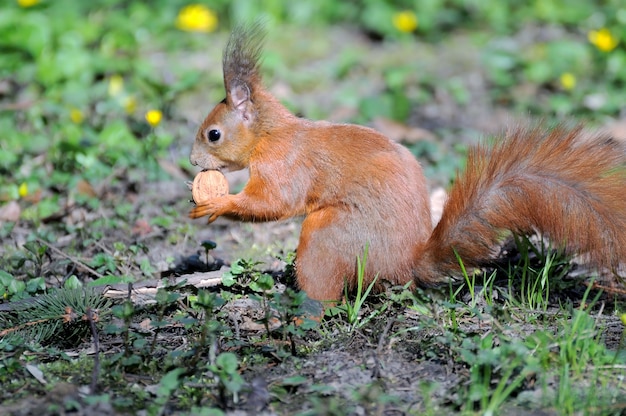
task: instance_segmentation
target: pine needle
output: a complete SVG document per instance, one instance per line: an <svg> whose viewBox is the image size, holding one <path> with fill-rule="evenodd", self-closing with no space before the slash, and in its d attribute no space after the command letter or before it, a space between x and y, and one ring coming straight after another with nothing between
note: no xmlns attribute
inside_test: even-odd
<svg viewBox="0 0 626 416"><path fill-rule="evenodd" d="M110 301L92 290L74 289L57 289L45 294L14 302L10 312L0 313L0 344L17 342L22 341L28 343L53 344L66 346L78 344L84 337L89 335L90 328L87 316L87 310L91 309L92 319L97 322L100 316L107 314L110 310Z"/></svg>

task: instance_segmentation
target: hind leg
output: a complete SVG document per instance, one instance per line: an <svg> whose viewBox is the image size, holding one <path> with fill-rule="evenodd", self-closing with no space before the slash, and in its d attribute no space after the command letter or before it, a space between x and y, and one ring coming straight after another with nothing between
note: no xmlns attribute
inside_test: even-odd
<svg viewBox="0 0 626 416"><path fill-rule="evenodd" d="M299 287L306 292L310 298L322 301L338 301L342 298L345 279L352 281L355 275L356 255L353 253L354 249L345 245L350 243L349 239L355 237L346 232L346 224L342 224L341 218L343 213L336 209L325 209L310 214L303 222L296 258L296 274Z"/></svg>

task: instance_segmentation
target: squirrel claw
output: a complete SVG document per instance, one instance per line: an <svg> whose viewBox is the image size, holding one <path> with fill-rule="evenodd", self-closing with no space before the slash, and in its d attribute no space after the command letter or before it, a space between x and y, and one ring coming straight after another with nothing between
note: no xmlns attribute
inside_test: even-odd
<svg viewBox="0 0 626 416"><path fill-rule="evenodd" d="M195 219L206 216L209 216L208 223L211 223L217 219L218 215L216 215L212 206L205 204L203 205L198 205L192 209L189 213L189 218Z"/></svg>
<svg viewBox="0 0 626 416"><path fill-rule="evenodd" d="M189 217L193 219L196 219L205 216L209 214L209 212L202 208L205 207L201 205L193 208L189 213Z"/></svg>

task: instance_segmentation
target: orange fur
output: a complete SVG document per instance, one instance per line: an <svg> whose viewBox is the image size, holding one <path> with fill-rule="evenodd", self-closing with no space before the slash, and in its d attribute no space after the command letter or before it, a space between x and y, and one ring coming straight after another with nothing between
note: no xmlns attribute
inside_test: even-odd
<svg viewBox="0 0 626 416"><path fill-rule="evenodd" d="M504 230L527 235L539 232L568 253L585 255L592 266L615 270L626 256L626 192L625 150L623 144L601 134L584 133L581 127L570 129L560 126L548 131L538 128L517 128L490 148L478 146L469 153L465 174L458 176L444 209L442 218L425 245L416 250L416 280L426 284L440 282L442 277L458 272L459 266L453 248L467 266L477 266L491 258Z"/></svg>
<svg viewBox="0 0 626 416"><path fill-rule="evenodd" d="M200 126L190 157L191 163L206 169L229 170L250 168L250 180L240 194L215 198L191 210L190 217L209 216L209 223L220 216L247 221L269 221L304 215L296 262L297 282L313 299L339 300L346 280L351 289L356 283L356 260L368 246L365 285L377 275L395 284L405 284L413 280L420 285L436 284L459 271L454 249L469 267L491 259L504 229L520 233L543 232L569 252L586 254L593 266L616 268L626 252L626 221L624 151L616 142L599 135L586 137L580 129L557 128L548 133L539 128L518 129L491 148L479 146L471 151L466 172L459 176L451 191L440 223L432 231L427 186L420 166L408 150L369 128L353 125L309 121L293 115L262 86L258 65L263 35L261 27L257 25L234 30L224 53L224 81L227 98L215 107Z"/></svg>

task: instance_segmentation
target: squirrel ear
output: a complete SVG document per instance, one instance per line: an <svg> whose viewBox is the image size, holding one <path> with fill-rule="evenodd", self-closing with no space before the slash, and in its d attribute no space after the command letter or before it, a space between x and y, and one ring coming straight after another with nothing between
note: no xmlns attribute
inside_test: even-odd
<svg viewBox="0 0 626 416"><path fill-rule="evenodd" d="M228 92L229 97L232 105L235 111L242 117L244 121L248 122L252 121L252 110L251 112L252 103L250 99L250 91L247 85L243 84L235 84Z"/></svg>

